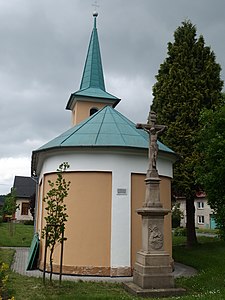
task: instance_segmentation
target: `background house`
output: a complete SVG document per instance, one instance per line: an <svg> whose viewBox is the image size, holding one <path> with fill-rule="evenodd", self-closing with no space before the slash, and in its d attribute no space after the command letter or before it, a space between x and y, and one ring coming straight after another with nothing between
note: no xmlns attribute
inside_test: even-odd
<svg viewBox="0 0 225 300"><path fill-rule="evenodd" d="M215 229L216 227L215 219L214 218L213 211L209 205L208 205L206 196L207 195L203 192L196 194L196 198L194 203L195 207L195 227L202 228L206 228ZM180 197L180 198L176 200L180 205L180 209L183 213L183 217L184 216L181 220L181 225L182 227L186 227L186 202L185 198Z"/></svg>
<svg viewBox="0 0 225 300"><path fill-rule="evenodd" d="M16 212L15 215L15 220L20 221L33 220L33 217L30 211L30 203L31 197L33 197L35 193L36 188L36 184L34 180L30 177L19 176L15 176L13 187L13 189L15 189L16 196L16 200L17 204L19 207Z"/></svg>

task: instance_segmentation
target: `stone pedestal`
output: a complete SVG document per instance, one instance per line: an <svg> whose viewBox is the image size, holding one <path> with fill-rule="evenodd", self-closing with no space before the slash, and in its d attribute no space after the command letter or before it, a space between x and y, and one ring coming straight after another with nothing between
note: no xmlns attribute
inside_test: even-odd
<svg viewBox="0 0 225 300"><path fill-rule="evenodd" d="M167 253L155 254L149 254L139 251L137 254L137 258L134 269L133 278L133 282L143 289L148 289L169 288L174 287L174 278L172 274L172 269L170 265L170 258Z"/></svg>
<svg viewBox="0 0 225 300"><path fill-rule="evenodd" d="M160 182L157 171L155 169L154 172L148 172L146 180L146 197L142 208L138 209L137 212L142 218L142 249L137 252L133 275L133 282L128 283L124 283L124 288L133 294L143 296L160 297L178 295L182 294L186 291L184 289L176 288L174 286L174 277L172 273L171 260L169 254L164 249L164 216L168 214L169 210L163 208L160 202L159 184Z"/></svg>
<svg viewBox="0 0 225 300"><path fill-rule="evenodd" d="M153 298L154 297L158 298L161 297L170 297L184 295L186 291L185 289L179 288L171 288L147 289L143 289L139 287L139 286L132 282L126 282L128 283L123 283L124 289L130 293L136 296L145 297L149 297Z"/></svg>
<svg viewBox="0 0 225 300"><path fill-rule="evenodd" d="M137 253L136 258L136 262L134 268L133 278L133 282L143 289L171 288L174 287L174 278L172 274L172 268L170 264L171 262L169 254L164 250L164 216L168 214L169 210L163 209L161 204L155 200L154 205L145 206L136 212L142 216L142 249ZM154 184L156 184L156 178L154 178Z"/></svg>

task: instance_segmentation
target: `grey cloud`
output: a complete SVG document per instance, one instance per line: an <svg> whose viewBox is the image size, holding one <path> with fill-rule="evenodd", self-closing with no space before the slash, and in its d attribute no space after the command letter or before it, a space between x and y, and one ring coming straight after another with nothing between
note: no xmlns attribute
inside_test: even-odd
<svg viewBox="0 0 225 300"><path fill-rule="evenodd" d="M26 140L48 141L70 127L71 116L69 111L65 111L65 107L70 94L78 89L80 82L88 44L93 24L91 13L94 8L91 5L94 1L69 0L65 1L55 0L44 0L36 1L32 0L8 1L0 0L0 102L1 106L0 115L0 138L2 145L0 151L0 156L4 157L27 153L30 149L24 146ZM210 45L215 52L218 62L225 69L225 47L222 39L225 25L225 3L221 0L214 1L208 0L189 1L181 0L163 0L153 1L149 0L133 1L123 0L105 1L100 1L99 16L97 21L106 85L111 93L123 99L117 109L134 120L144 121L152 98L151 91L159 67L165 58L167 51L167 43L173 40L173 33L185 18L190 20L197 26L198 34L203 34L207 45ZM122 92L111 83L112 78L124 79L124 88ZM144 83L133 87L128 84L137 78ZM131 93L126 92L126 84L128 88L133 88ZM224 69L221 74L224 80ZM138 117L137 114L137 100L138 102ZM124 98L127 94L129 99Z"/></svg>

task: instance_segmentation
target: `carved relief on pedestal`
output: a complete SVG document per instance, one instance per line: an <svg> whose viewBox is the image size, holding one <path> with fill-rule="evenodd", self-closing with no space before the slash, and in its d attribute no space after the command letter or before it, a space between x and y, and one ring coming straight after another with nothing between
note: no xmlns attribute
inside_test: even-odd
<svg viewBox="0 0 225 300"><path fill-rule="evenodd" d="M160 250L163 246L163 240L164 242L163 234L156 225L153 225L151 229L151 227L149 227L150 236L149 234L149 246L154 250Z"/></svg>

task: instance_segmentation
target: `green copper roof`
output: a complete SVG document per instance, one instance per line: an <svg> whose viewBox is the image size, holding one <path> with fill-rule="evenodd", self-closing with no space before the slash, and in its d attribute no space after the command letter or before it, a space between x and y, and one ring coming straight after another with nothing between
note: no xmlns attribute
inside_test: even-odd
<svg viewBox="0 0 225 300"><path fill-rule="evenodd" d="M96 16L94 16L94 27L92 31L91 37L88 49L88 51L85 64L82 78L80 86L80 90L83 90L91 87L94 88L98 88L104 91L105 91L105 88L103 72L101 58L98 36L96 25Z"/></svg>
<svg viewBox="0 0 225 300"><path fill-rule="evenodd" d="M106 106L84 121L65 132L33 152L37 152L54 148L79 147L121 147L142 148L147 149L149 145L149 139L148 135L144 130L136 129L135 124L110 106ZM171 153L175 153L163 144L159 142L159 150Z"/></svg>
<svg viewBox="0 0 225 300"><path fill-rule="evenodd" d="M115 103L114 107L120 100L120 99L112 95L106 91L105 87L103 71L101 57L100 49L97 30L96 26L96 22L97 14L94 14L94 25L91 36L90 40L86 59L82 77L80 87L80 89L71 95L66 108L71 110L71 106L76 96L82 96L89 97L102 98L111 100Z"/></svg>
<svg viewBox="0 0 225 300"><path fill-rule="evenodd" d="M116 99L120 100L119 99L105 91L98 88L95 88L91 87L83 90L80 90L74 93L74 95L82 96L86 96L98 98L103 98L116 100ZM118 103L118 101L115 102Z"/></svg>

